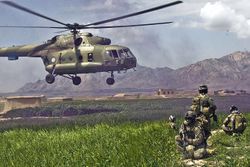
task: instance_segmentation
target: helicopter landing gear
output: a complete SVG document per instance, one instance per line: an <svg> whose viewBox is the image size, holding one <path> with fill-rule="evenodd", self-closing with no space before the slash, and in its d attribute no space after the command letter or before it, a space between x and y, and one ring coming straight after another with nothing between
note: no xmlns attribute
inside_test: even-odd
<svg viewBox="0 0 250 167"><path fill-rule="evenodd" d="M107 78L106 83L109 85L113 85L115 82L114 78Z"/></svg>
<svg viewBox="0 0 250 167"><path fill-rule="evenodd" d="M78 76L74 76L76 77L72 77L73 84L76 85L76 86L81 84L81 78Z"/></svg>
<svg viewBox="0 0 250 167"><path fill-rule="evenodd" d="M51 74L46 75L46 78L45 79L48 84L50 84L54 83L55 79L55 76Z"/></svg>
<svg viewBox="0 0 250 167"><path fill-rule="evenodd" d="M73 84L77 86L81 84L81 78L79 76L75 75L61 75L62 77L72 80Z"/></svg>
<svg viewBox="0 0 250 167"><path fill-rule="evenodd" d="M45 78L46 82L49 84L51 84L55 82L55 77L58 75L55 75L55 71L56 63L57 63L55 58L52 58L52 62L54 62L53 68L52 69L52 73L47 74Z"/></svg>
<svg viewBox="0 0 250 167"><path fill-rule="evenodd" d="M114 75L112 71L111 73L111 77L107 78L106 83L109 85L113 85L115 82Z"/></svg>

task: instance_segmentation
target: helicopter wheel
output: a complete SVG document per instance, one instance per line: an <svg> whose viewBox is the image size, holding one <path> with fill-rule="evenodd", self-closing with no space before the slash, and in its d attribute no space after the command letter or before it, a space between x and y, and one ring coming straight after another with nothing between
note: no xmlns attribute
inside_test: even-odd
<svg viewBox="0 0 250 167"><path fill-rule="evenodd" d="M115 82L114 78L107 78L106 83L109 85L113 85Z"/></svg>
<svg viewBox="0 0 250 167"><path fill-rule="evenodd" d="M80 85L81 81L81 78L77 76L75 77L73 77L72 80L74 85Z"/></svg>
<svg viewBox="0 0 250 167"><path fill-rule="evenodd" d="M46 75L46 78L45 79L48 84L50 84L54 83L55 79L55 76L51 74Z"/></svg>

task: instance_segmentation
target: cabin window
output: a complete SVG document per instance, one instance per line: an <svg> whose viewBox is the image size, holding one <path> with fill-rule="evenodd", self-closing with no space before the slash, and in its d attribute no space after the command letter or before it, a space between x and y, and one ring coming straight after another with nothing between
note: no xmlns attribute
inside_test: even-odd
<svg viewBox="0 0 250 167"><path fill-rule="evenodd" d="M105 52L106 55L111 57L114 58L119 58L119 55L124 51L120 50L118 51L114 50L110 50Z"/></svg>
<svg viewBox="0 0 250 167"><path fill-rule="evenodd" d="M110 57L112 57L112 55L110 51L106 51L105 54Z"/></svg>
<svg viewBox="0 0 250 167"><path fill-rule="evenodd" d="M118 54L116 50L113 50L111 51L114 58L118 58Z"/></svg>
<svg viewBox="0 0 250 167"><path fill-rule="evenodd" d="M51 63L55 64L56 62L57 64L57 61L55 57L52 57L51 59Z"/></svg>
<svg viewBox="0 0 250 167"><path fill-rule="evenodd" d="M88 53L88 62L93 62L94 58L93 57L93 53Z"/></svg>

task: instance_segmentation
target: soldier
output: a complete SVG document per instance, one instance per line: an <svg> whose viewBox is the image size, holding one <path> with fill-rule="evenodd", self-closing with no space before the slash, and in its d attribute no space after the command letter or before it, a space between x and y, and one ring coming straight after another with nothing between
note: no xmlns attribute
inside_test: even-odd
<svg viewBox="0 0 250 167"><path fill-rule="evenodd" d="M177 129L176 126L176 117L172 115L170 115L169 118L170 127L175 130Z"/></svg>
<svg viewBox="0 0 250 167"><path fill-rule="evenodd" d="M201 123L201 126L203 126L205 130L206 138L207 138L211 135L210 130L210 118L212 117L215 122L217 122L218 121L217 116L215 113L216 108L217 108L215 104L214 103L212 98L208 96L208 89L207 85L201 85L199 88L199 95L193 98L191 108L190 106L191 111L195 112L197 115L197 121Z"/></svg>
<svg viewBox="0 0 250 167"><path fill-rule="evenodd" d="M242 113L239 112L237 107L235 106L231 106L230 109L231 114L225 119L223 123L222 128L226 134L227 133L229 135L234 135L234 134L238 135L243 133L246 128L247 124L246 118L244 117Z"/></svg>
<svg viewBox="0 0 250 167"><path fill-rule="evenodd" d="M178 135L175 137L178 150L182 152L183 154L183 158L185 159L189 158L194 159L200 159L206 157L208 154L206 149L207 143L206 145L206 140L204 128L197 122L196 121L196 114L192 111L188 111L185 116L185 119L179 131L179 135Z"/></svg>
<svg viewBox="0 0 250 167"><path fill-rule="evenodd" d="M192 107L191 105L191 110L196 112L198 113L200 112L204 114L204 115L210 123L210 118L213 117L213 120L217 122L217 117L215 113L216 108L217 108L215 104L214 103L213 99L208 95L208 89L207 85L201 85L199 88L199 95L193 98Z"/></svg>

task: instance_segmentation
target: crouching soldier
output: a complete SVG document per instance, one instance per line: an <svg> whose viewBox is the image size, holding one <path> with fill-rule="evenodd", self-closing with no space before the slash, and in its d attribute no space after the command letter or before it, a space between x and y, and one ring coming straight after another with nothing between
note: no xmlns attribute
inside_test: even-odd
<svg viewBox="0 0 250 167"><path fill-rule="evenodd" d="M204 129L196 120L196 115L194 112L190 111L188 111L185 116L185 119L179 130L179 135L178 135L175 137L178 150L182 152L183 154L183 158L186 159L200 159L205 157L209 154L207 154L206 145L206 138Z"/></svg>
<svg viewBox="0 0 250 167"><path fill-rule="evenodd" d="M237 107L235 106L231 106L230 109L231 114L225 119L223 123L222 128L226 134L227 133L228 135L241 134L242 134L246 128L247 124L246 118L245 118L243 114L239 112Z"/></svg>

